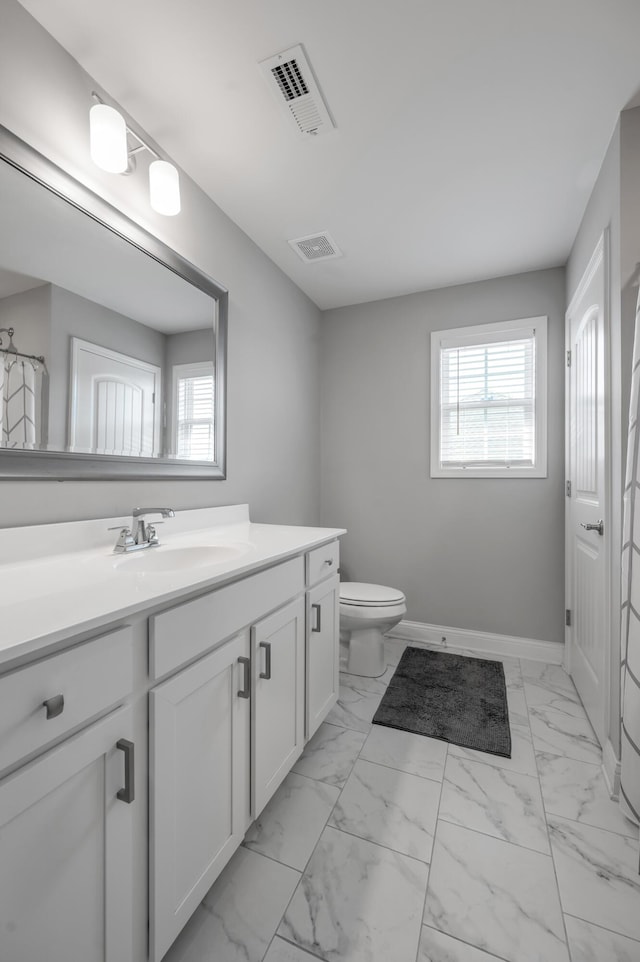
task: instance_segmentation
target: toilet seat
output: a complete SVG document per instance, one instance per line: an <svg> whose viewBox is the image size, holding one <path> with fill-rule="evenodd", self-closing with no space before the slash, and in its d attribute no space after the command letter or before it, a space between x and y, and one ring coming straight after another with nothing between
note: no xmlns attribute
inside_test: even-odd
<svg viewBox="0 0 640 962"><path fill-rule="evenodd" d="M343 582L340 586L339 598L340 604L350 607L373 608L379 608L392 607L405 603L406 599L403 593L396 589L386 586L365 583Z"/></svg>

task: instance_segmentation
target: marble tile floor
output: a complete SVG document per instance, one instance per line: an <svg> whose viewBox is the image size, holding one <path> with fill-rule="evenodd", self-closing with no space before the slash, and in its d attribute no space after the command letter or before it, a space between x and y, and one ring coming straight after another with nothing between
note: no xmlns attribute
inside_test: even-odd
<svg viewBox="0 0 640 962"><path fill-rule="evenodd" d="M165 958L165 962L533 962L640 962L640 891L638 828L623 817L608 795L600 767L600 751L570 677L559 667L504 657L513 743L511 760L370 724L405 644L394 639L387 645L388 670L379 680L342 675L339 701Z"/></svg>

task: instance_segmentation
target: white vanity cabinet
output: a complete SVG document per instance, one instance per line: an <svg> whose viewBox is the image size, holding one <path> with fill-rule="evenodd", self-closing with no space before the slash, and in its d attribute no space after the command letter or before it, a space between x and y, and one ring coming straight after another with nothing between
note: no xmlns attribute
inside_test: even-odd
<svg viewBox="0 0 640 962"><path fill-rule="evenodd" d="M242 840L249 823L250 681L249 664L249 632L245 630L150 692L150 959L160 960Z"/></svg>
<svg viewBox="0 0 640 962"><path fill-rule="evenodd" d="M339 677L339 578L337 573L339 557L337 542L331 542L306 554L306 578L309 589L306 594L307 623L306 644L306 737L310 739L338 699Z"/></svg>
<svg viewBox="0 0 640 962"><path fill-rule="evenodd" d="M118 707L78 732L82 723L114 702L122 702L131 689L131 648L127 628L0 677L0 743L3 747L3 761L15 768L0 781L0 958L9 962L34 962L37 958L55 962L133 962L133 868L132 851L134 786L132 709ZM84 684L77 673L66 674L65 663L73 652L83 666ZM12 749L30 751L32 760L22 765L19 753L10 758ZM104 655L111 645L118 663L108 667ZM77 733L60 742L59 738L71 726ZM46 751L47 743L57 738L58 744Z"/></svg>
<svg viewBox="0 0 640 962"><path fill-rule="evenodd" d="M259 814L303 750L305 721L305 647L304 558L297 556L150 618L150 659L152 673L170 669L197 652L213 649L150 690L150 955L152 962L159 962L243 838L252 818Z"/></svg>
<svg viewBox="0 0 640 962"><path fill-rule="evenodd" d="M11 643L0 648L0 962L160 962L241 842L248 828L272 797L337 698L338 671L338 530L249 524L246 505L204 510L203 523L224 525L230 543L248 546L235 554L237 565L193 574L161 568L154 575L114 564L109 553L96 552L77 562L90 580L98 569L104 581L83 590L81 622L46 597L9 614ZM76 571L72 552L61 560L53 553L45 568L50 584L65 564L65 585ZM6 575L21 592L25 576L11 565L13 535L5 534ZM57 552L62 535L75 547L79 533L75 529L50 536ZM32 533L34 557L47 531Z"/></svg>
<svg viewBox="0 0 640 962"><path fill-rule="evenodd" d="M254 705L252 727L252 816L257 817L279 786L303 751L305 723L305 614L304 599L300 597L255 625L251 630L252 655L254 683Z"/></svg>

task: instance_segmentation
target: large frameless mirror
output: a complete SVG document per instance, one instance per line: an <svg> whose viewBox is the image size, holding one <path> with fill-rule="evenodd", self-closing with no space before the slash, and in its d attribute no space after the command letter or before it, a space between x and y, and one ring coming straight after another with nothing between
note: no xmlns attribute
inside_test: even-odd
<svg viewBox="0 0 640 962"><path fill-rule="evenodd" d="M228 295L226 290L5 129L0 126L0 478L225 478L225 371Z"/></svg>

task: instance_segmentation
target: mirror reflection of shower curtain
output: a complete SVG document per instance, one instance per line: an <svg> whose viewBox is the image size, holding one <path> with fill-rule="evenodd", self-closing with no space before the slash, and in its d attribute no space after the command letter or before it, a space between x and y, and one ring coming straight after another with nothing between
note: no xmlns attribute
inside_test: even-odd
<svg viewBox="0 0 640 962"><path fill-rule="evenodd" d="M27 449L36 447L36 366L29 360L24 360L9 354L1 354L0 359L0 399L1 447Z"/></svg>

